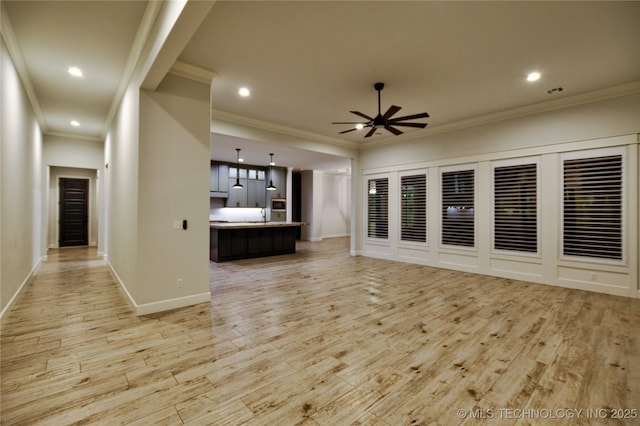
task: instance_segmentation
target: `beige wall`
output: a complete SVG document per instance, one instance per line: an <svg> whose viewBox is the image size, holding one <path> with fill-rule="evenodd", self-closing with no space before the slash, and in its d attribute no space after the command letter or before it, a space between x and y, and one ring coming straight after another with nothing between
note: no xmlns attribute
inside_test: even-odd
<svg viewBox="0 0 640 426"><path fill-rule="evenodd" d="M105 141L105 166L104 179L106 208L104 212L106 246L105 251L107 261L117 279L133 301L138 300L138 188L139 159L138 152L138 133L139 89L134 85L130 85L124 96Z"/></svg>
<svg viewBox="0 0 640 426"><path fill-rule="evenodd" d="M10 307L21 288L39 263L42 254L43 228L43 196L44 182L42 168L42 132L37 122L35 114L6 47L3 39L0 43L0 121L0 309L3 316Z"/></svg>
<svg viewBox="0 0 640 426"><path fill-rule="evenodd" d="M138 232L139 286L138 303L151 309L160 302L164 306L176 306L209 301L209 175L210 171L209 136L209 86L202 84L201 89L203 95L198 99L183 97L170 92L140 92L140 150ZM187 220L187 230L173 228L173 222ZM178 287L178 279L182 279L182 287Z"/></svg>

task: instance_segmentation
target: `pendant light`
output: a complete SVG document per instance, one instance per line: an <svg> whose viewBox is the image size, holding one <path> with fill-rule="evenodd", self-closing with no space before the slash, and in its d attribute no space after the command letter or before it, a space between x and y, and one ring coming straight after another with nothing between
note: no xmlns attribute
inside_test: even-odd
<svg viewBox="0 0 640 426"><path fill-rule="evenodd" d="M277 188L273 185L272 178L272 167L275 163L273 161L273 153L269 153L270 157L269 171L270 175L269 174L270 179L269 186L266 187L266 190L271 191L275 191Z"/></svg>
<svg viewBox="0 0 640 426"><path fill-rule="evenodd" d="M237 154L237 159L236 178L236 183L231 187L234 189L243 189L243 185L239 183L239 154L241 150L242 149L236 148Z"/></svg>

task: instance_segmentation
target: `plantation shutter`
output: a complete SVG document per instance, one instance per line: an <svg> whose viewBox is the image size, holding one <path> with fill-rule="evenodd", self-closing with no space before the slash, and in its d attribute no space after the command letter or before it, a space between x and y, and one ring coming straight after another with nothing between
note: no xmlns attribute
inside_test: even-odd
<svg viewBox="0 0 640 426"><path fill-rule="evenodd" d="M523 164L514 166L498 167L494 168L494 249L537 253L537 164Z"/></svg>
<svg viewBox="0 0 640 426"><path fill-rule="evenodd" d="M426 174L403 176L401 178L401 240L405 241L422 242L426 242Z"/></svg>
<svg viewBox="0 0 640 426"><path fill-rule="evenodd" d="M591 158L564 160L563 247L564 255L612 259L622 259L622 223L623 215L622 196L623 192L622 181L622 155L614 155Z"/></svg>
<svg viewBox="0 0 640 426"><path fill-rule="evenodd" d="M461 170L463 171L442 172L442 244L473 247L475 245L474 212L474 170Z"/></svg>
<svg viewBox="0 0 640 426"><path fill-rule="evenodd" d="M368 237L386 239L388 238L388 178L380 178L378 179L369 179L368 184Z"/></svg>

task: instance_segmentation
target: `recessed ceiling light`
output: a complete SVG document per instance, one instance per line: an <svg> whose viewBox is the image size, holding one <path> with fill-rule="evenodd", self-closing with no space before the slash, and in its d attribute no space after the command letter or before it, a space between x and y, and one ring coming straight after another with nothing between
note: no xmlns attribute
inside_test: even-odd
<svg viewBox="0 0 640 426"><path fill-rule="evenodd" d="M363 129L364 127L365 126L361 123L357 123L355 126L356 129L359 130Z"/></svg>
<svg viewBox="0 0 640 426"><path fill-rule="evenodd" d="M244 158L239 157L237 161L241 163L244 162Z"/></svg>
<svg viewBox="0 0 640 426"><path fill-rule="evenodd" d="M83 75L83 74L82 70L77 67L73 66L68 68L68 73L73 76L78 77L82 77Z"/></svg>
<svg viewBox="0 0 640 426"><path fill-rule="evenodd" d="M539 72L535 71L534 72L530 72L527 76L527 81L532 82L536 81L540 79L541 75Z"/></svg>
<svg viewBox="0 0 640 426"><path fill-rule="evenodd" d="M72 120L70 123L71 126L78 127L80 126L80 123L76 120Z"/></svg>
<svg viewBox="0 0 640 426"><path fill-rule="evenodd" d="M249 89L245 87L242 87L238 90L238 94L243 97L247 97L250 96L250 91Z"/></svg>

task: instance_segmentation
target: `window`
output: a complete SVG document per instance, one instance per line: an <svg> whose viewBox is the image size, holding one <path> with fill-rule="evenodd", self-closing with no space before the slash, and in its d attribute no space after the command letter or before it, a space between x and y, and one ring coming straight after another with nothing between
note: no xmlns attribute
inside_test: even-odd
<svg viewBox="0 0 640 426"><path fill-rule="evenodd" d="M568 159L563 162L563 251L564 255L622 260L622 193L622 154L588 158Z"/></svg>
<svg viewBox="0 0 640 426"><path fill-rule="evenodd" d="M386 239L388 238L388 178L380 178L378 179L372 179L368 180L368 237Z"/></svg>
<svg viewBox="0 0 640 426"><path fill-rule="evenodd" d="M537 253L537 164L522 164L513 166L499 167L494 168L494 249Z"/></svg>
<svg viewBox="0 0 640 426"><path fill-rule="evenodd" d="M474 170L460 170L460 171L442 172L442 244L447 245L474 247L475 243L474 224L475 224L474 213Z"/></svg>
<svg viewBox="0 0 640 426"><path fill-rule="evenodd" d="M426 174L403 176L401 178L401 241L426 242Z"/></svg>

